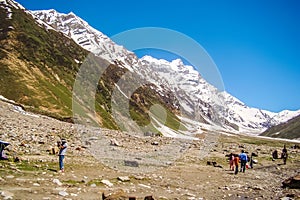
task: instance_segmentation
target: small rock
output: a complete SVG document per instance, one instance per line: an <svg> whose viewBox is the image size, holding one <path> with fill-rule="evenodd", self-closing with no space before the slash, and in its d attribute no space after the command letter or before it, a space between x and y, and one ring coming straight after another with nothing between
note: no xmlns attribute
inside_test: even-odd
<svg viewBox="0 0 300 200"><path fill-rule="evenodd" d="M89 186L93 187L96 187L96 184L94 183Z"/></svg>
<svg viewBox="0 0 300 200"><path fill-rule="evenodd" d="M110 145L115 146L120 146L120 143L115 139L111 139L110 141Z"/></svg>
<svg viewBox="0 0 300 200"><path fill-rule="evenodd" d="M192 197L196 197L196 195L194 194L188 193L186 194L185 195L185 196Z"/></svg>
<svg viewBox="0 0 300 200"><path fill-rule="evenodd" d="M151 189L151 186L146 185L142 184L137 184L140 186L146 188Z"/></svg>
<svg viewBox="0 0 300 200"><path fill-rule="evenodd" d="M145 177L137 175L133 177L137 180L141 180L145 179Z"/></svg>
<svg viewBox="0 0 300 200"><path fill-rule="evenodd" d="M280 198L280 200L291 200L291 198L287 197L284 197Z"/></svg>
<svg viewBox="0 0 300 200"><path fill-rule="evenodd" d="M109 180L101 180L101 183L105 184L106 186L111 187L113 186L113 182L112 184Z"/></svg>
<svg viewBox="0 0 300 200"><path fill-rule="evenodd" d="M37 183L33 183L33 186L39 186L41 185Z"/></svg>
<svg viewBox="0 0 300 200"><path fill-rule="evenodd" d="M161 196L157 199L164 200L168 200L168 198L163 196Z"/></svg>
<svg viewBox="0 0 300 200"><path fill-rule="evenodd" d="M100 138L96 137L90 137L89 140L98 140Z"/></svg>
<svg viewBox="0 0 300 200"><path fill-rule="evenodd" d="M107 194L106 192L102 193L102 199L109 199L114 200L112 199L118 200L116 199L121 200L126 200L124 199L128 200L128 196L126 194L123 190L118 190L118 191L111 193ZM129 199L134 199L136 198L129 197Z"/></svg>
<svg viewBox="0 0 300 200"><path fill-rule="evenodd" d="M1 191L0 193L4 200L5 199L13 199L14 194L8 191Z"/></svg>
<svg viewBox="0 0 300 200"><path fill-rule="evenodd" d="M126 166L135 167L139 167L139 163L136 161L134 161L124 160L124 165Z"/></svg>
<svg viewBox="0 0 300 200"><path fill-rule="evenodd" d="M262 190L264 189L260 186L255 186L253 187L252 188L252 189L257 190Z"/></svg>
<svg viewBox="0 0 300 200"><path fill-rule="evenodd" d="M15 177L13 175L9 175L5 177L8 179L13 179Z"/></svg>
<svg viewBox="0 0 300 200"><path fill-rule="evenodd" d="M119 176L118 179L119 180L123 182L131 181L129 180L131 179L127 176Z"/></svg>
<svg viewBox="0 0 300 200"><path fill-rule="evenodd" d="M58 184L56 185L62 186L62 183L57 179L53 179L53 183Z"/></svg>
<svg viewBox="0 0 300 200"><path fill-rule="evenodd" d="M61 191L60 190L59 195L64 197L70 195L65 191Z"/></svg>

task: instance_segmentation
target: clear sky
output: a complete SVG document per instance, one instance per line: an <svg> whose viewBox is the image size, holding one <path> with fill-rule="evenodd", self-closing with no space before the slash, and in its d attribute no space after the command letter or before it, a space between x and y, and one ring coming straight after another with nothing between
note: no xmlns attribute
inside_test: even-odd
<svg viewBox="0 0 300 200"><path fill-rule="evenodd" d="M206 49L218 67L223 79L226 91L244 102L249 106L274 111L280 111L286 109L293 110L300 109L300 1L294 0L251 0L246 1L234 0L184 0L154 0L148 1L112 0L16 0L28 9L35 10L52 8L63 13L73 12L85 20L92 26L110 37L125 30L142 27L161 27L178 31L194 39Z"/></svg>

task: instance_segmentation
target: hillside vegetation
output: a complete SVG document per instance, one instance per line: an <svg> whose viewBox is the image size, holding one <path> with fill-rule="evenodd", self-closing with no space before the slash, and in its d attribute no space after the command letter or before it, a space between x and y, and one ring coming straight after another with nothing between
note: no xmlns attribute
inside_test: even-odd
<svg viewBox="0 0 300 200"><path fill-rule="evenodd" d="M90 94L95 96L82 97L78 100L80 117L89 123L112 129L120 129L113 118L111 112L111 96L117 82L127 70L115 64L110 64L96 57L92 57L87 61L86 59L90 52L86 51L78 45L71 39L62 34L37 23L33 17L22 10L12 8L12 19L7 19L7 10L0 8L0 22L2 28L0 34L0 87L0 95L12 100L22 105L27 110L47 115L65 121L74 122L72 102L74 82L81 65L87 62L98 69L106 67L102 77L98 77L99 81L95 92ZM138 124L144 126L149 124L150 120L148 113L151 106L155 104L160 104L166 107L168 117L165 124L173 129L178 129L179 125L179 120L175 115L178 111L171 100L164 96L159 95L155 90L147 86L142 86L132 95L129 104L131 118L135 120ZM90 103L91 98L95 98L94 106L96 111L92 117L90 114L90 107L85 105ZM97 76L96 72L90 76Z"/></svg>
<svg viewBox="0 0 300 200"><path fill-rule="evenodd" d="M290 120L285 123L280 124L276 126L272 127L261 134L261 136L265 136L279 138L298 139L300 138L300 116L298 116Z"/></svg>

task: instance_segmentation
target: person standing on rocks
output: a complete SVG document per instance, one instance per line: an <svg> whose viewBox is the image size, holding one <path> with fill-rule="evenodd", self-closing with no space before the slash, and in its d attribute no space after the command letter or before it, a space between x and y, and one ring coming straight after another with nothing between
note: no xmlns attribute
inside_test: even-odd
<svg viewBox="0 0 300 200"><path fill-rule="evenodd" d="M239 156L241 164L241 168L240 171L244 173L246 168L246 164L248 161L248 157L246 153L245 154L244 150L242 150L240 155Z"/></svg>
<svg viewBox="0 0 300 200"><path fill-rule="evenodd" d="M283 160L285 166L287 159L288 155L287 150L285 144L284 147L282 151L281 157Z"/></svg>
<svg viewBox="0 0 300 200"><path fill-rule="evenodd" d="M62 139L61 142L58 142L59 154L58 153L59 157L59 164L60 172L64 172L64 162L63 162L67 149L68 146L66 140L64 139Z"/></svg>

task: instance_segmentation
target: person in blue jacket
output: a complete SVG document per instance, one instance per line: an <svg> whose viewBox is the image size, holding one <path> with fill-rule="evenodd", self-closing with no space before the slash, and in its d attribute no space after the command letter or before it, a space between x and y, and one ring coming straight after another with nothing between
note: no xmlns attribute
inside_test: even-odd
<svg viewBox="0 0 300 200"><path fill-rule="evenodd" d="M246 164L248 161L248 157L246 153L245 154L244 150L242 150L240 155L239 156L241 164L241 168L240 171L244 173L246 168Z"/></svg>

